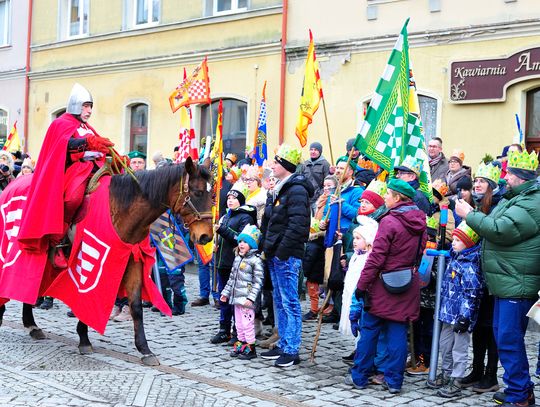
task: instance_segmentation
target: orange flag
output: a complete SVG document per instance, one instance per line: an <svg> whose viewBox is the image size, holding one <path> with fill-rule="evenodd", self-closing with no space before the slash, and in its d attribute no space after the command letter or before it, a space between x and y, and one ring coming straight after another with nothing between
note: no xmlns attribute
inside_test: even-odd
<svg viewBox="0 0 540 407"><path fill-rule="evenodd" d="M295 131L302 147L306 146L307 140L307 132L309 124L311 124L313 116L317 110L320 102L323 97L323 94L319 71L318 61L316 59L314 44L311 30L309 30L310 41L308 49L303 86L300 102L298 118Z"/></svg>
<svg viewBox="0 0 540 407"><path fill-rule="evenodd" d="M197 66L191 75L183 80L171 94L169 98L170 105L173 113L182 107L191 104L202 103L209 104L211 103L207 59L205 58L200 65Z"/></svg>

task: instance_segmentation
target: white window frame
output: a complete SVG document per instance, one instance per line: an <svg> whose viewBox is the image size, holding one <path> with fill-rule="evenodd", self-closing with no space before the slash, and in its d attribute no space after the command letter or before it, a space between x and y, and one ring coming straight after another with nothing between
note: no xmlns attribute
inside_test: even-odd
<svg viewBox="0 0 540 407"><path fill-rule="evenodd" d="M161 0L147 0L148 4L148 12L146 16L147 21L143 23L137 23L137 17L138 1L146 1L144 0L133 0L131 4L131 27L135 28L138 27L143 27L156 25L160 23L161 5ZM157 21L153 21L154 16L153 11L153 2L158 1Z"/></svg>
<svg viewBox="0 0 540 407"><path fill-rule="evenodd" d="M4 31L2 34L3 41L1 42L0 43L0 47L9 46L11 43L11 0L4 0L5 5L4 26Z"/></svg>
<svg viewBox="0 0 540 407"><path fill-rule="evenodd" d="M59 0L59 36L61 40L65 40L88 37L90 29L90 0ZM79 14L78 16L79 20L78 25L79 29L77 34L71 34L71 8L74 2L79 3ZM84 30L84 16L86 12L87 18L87 22L86 33Z"/></svg>
<svg viewBox="0 0 540 407"><path fill-rule="evenodd" d="M238 5L238 1L240 0L231 0L231 9L229 10L218 11L218 1L220 0L213 0L213 15L224 15L237 13L245 11L247 11L247 8L248 0L246 0L246 7L243 7L239 8Z"/></svg>

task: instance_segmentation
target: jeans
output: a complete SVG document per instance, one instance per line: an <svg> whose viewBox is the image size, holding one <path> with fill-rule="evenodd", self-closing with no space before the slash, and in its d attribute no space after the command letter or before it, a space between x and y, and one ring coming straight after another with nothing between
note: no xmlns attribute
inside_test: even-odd
<svg viewBox="0 0 540 407"><path fill-rule="evenodd" d="M212 290L213 281L214 273L214 262L213 258L207 265L203 265L199 257L198 262L199 262L198 267L199 289L199 298L209 298L211 292L214 299L219 299L219 293Z"/></svg>
<svg viewBox="0 0 540 407"><path fill-rule="evenodd" d="M530 381L529 368L524 339L528 323L527 313L536 300L529 299L517 299L501 298L495 297L495 301L493 321L493 329L499 352L499 358L504 369L503 380L507 386L505 390L506 397L506 401L510 403L522 402L528 399L528 391L535 385Z"/></svg>
<svg viewBox="0 0 540 407"><path fill-rule="evenodd" d="M275 318L277 322L278 332L280 336L278 346L284 353L292 355L298 355L301 342L302 326L302 320L301 307L298 295L298 281L301 264L301 258L290 257L286 260L281 260L276 257L272 257L268 262L268 266L273 286L273 298L275 310Z"/></svg>
<svg viewBox="0 0 540 407"><path fill-rule="evenodd" d="M372 372L380 334L382 330L386 330L387 338L387 346L388 354L393 356L386 360L384 368L384 377L390 388L401 389L404 377L404 373L407 354L407 331L408 325L404 322L396 322L380 318L366 311L363 315L360 335L360 339L357 343L354 364L351 370L351 375L354 383L360 386L364 386L368 384L368 379Z"/></svg>
<svg viewBox="0 0 540 407"><path fill-rule="evenodd" d="M173 312L185 313L185 307L188 301L185 286L185 277L183 272L178 274L168 274L169 283L173 293L172 308Z"/></svg>
<svg viewBox="0 0 540 407"><path fill-rule="evenodd" d="M229 333L231 328L233 312L233 306L228 302L224 302L220 301L220 329L225 329L226 332ZM217 271L218 275L218 292L220 295L227 283L231 272L231 268L225 269L219 268Z"/></svg>

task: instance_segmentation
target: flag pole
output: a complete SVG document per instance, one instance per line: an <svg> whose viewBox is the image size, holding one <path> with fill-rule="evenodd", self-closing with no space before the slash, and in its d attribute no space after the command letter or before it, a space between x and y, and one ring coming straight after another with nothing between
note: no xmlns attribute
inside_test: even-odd
<svg viewBox="0 0 540 407"><path fill-rule="evenodd" d="M323 105L323 109L325 120L326 127L328 140L330 153L330 158L332 163L334 163L333 153L329 127L328 119L327 115L327 111L325 102L325 98L323 96L322 101Z"/></svg>

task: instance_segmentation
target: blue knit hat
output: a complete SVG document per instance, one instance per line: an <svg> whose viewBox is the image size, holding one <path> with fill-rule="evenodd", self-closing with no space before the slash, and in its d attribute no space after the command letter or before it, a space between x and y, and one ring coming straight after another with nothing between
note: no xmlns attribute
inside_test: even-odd
<svg viewBox="0 0 540 407"><path fill-rule="evenodd" d="M238 235L236 239L238 242L243 241L249 245L253 249L258 249L258 245L261 237L261 233L259 229L254 225L246 225L240 234Z"/></svg>

